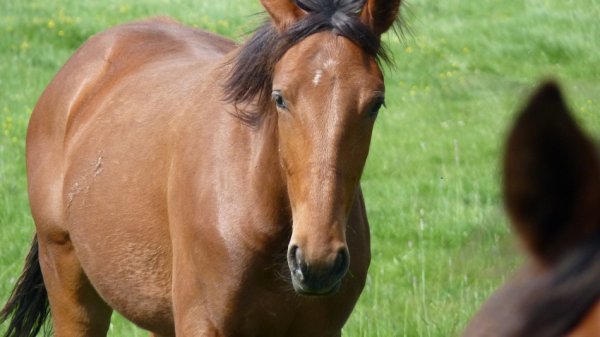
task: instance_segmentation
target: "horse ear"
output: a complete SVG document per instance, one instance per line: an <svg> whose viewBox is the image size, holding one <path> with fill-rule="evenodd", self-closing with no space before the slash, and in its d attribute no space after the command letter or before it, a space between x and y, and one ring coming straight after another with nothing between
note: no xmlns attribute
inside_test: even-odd
<svg viewBox="0 0 600 337"><path fill-rule="evenodd" d="M275 26L279 31L283 31L287 27L294 23L306 14L306 12L296 5L296 3L292 0L261 0L261 3L266 10L269 14Z"/></svg>
<svg viewBox="0 0 600 337"><path fill-rule="evenodd" d="M361 20L369 26L370 26L374 33L380 35L386 32L394 23L398 17L400 6L403 0L367 0L363 9L361 16Z"/></svg>
<svg viewBox="0 0 600 337"><path fill-rule="evenodd" d="M600 225L600 168L595 148L591 141L585 136L571 116L563 100L558 86L553 83L547 83L540 88L518 118L509 136L505 154L504 171L504 197L507 210L515 227L529 250L542 265L550 265L576 245L581 243L597 232Z"/></svg>

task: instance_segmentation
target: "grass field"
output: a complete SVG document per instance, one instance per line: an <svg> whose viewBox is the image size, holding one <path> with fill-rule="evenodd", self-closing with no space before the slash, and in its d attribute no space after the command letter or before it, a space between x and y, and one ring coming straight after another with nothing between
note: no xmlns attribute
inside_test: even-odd
<svg viewBox="0 0 600 337"><path fill-rule="evenodd" d="M514 113L539 80L548 77L560 79L578 119L592 135L600 135L600 5L599 0L539 0L439 1L411 0L404 11L409 27L400 39L392 35L385 37L395 58L396 67L386 70L387 105L376 125L371 151L363 181L372 230L373 259L367 286L356 309L344 330L344 336L456 336L477 307L519 264L518 249L506 226L499 193L499 161L504 136ZM33 225L28 209L24 163L24 139L29 115L40 93L73 51L91 35L113 25L134 19L157 15L170 15L188 24L220 33L238 40L254 27L260 7L257 0L197 1L186 0L92 1L58 0L0 1L0 213L0 302L6 299L21 268L33 231ZM115 314L110 336L147 336Z"/></svg>

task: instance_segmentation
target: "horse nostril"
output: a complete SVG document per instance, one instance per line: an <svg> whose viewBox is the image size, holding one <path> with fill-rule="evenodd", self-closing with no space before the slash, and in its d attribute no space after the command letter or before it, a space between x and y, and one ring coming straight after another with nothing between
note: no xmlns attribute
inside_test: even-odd
<svg viewBox="0 0 600 337"><path fill-rule="evenodd" d="M307 272L307 267L304 260L303 254L300 248L296 245L292 245L288 252L288 262L290 269L293 274L298 280L303 281Z"/></svg>
<svg viewBox="0 0 600 337"><path fill-rule="evenodd" d="M338 253L335 260L333 270L333 275L338 276L336 277L341 277L346 274L347 271L349 267L349 254L347 249L346 248L342 248Z"/></svg>
<svg viewBox="0 0 600 337"><path fill-rule="evenodd" d="M306 295L328 295L336 292L340 289L341 280L347 273L349 266L349 253L346 247L339 249L332 260L331 251L326 252L320 258L313 261L307 261L303 249L296 245L290 245L287 254L288 263L292 277L292 283L296 292Z"/></svg>
<svg viewBox="0 0 600 337"><path fill-rule="evenodd" d="M291 264L295 264L296 262L296 252L298 248L298 246L297 245L293 245L289 247L288 252L288 260L290 263Z"/></svg>

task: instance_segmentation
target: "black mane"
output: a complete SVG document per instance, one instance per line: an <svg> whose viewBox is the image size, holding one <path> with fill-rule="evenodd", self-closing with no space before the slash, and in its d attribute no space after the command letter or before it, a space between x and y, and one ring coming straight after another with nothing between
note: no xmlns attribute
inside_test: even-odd
<svg viewBox="0 0 600 337"><path fill-rule="evenodd" d="M259 111L263 111L270 100L272 88L272 77L275 65L289 49L304 39L313 34L324 31L328 31L347 38L363 49L365 53L376 58L378 62L383 61L389 64L390 60L379 37L365 24L360 21L359 17L366 0L296 0L296 4L309 14L288 28L284 32L280 32L269 21L258 28L252 37L243 45L238 53L231 61L232 66L224 87L226 101L236 105L257 103L257 111L249 111L237 109L236 116L247 124L256 125L260 116Z"/></svg>
<svg viewBox="0 0 600 337"><path fill-rule="evenodd" d="M561 261L555 271L549 278L546 283L541 289L540 296L525 305L523 317L527 317L525 324L516 336L538 337L565 336L582 321L598 300L600 296L600 233L596 233L588 243L579 248Z"/></svg>

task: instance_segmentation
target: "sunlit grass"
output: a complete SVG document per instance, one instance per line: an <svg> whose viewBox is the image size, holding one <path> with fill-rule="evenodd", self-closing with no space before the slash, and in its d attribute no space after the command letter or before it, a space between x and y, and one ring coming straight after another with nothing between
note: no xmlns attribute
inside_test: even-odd
<svg viewBox="0 0 600 337"><path fill-rule="evenodd" d="M477 307L510 273L518 262L516 245L509 234L501 204L498 169L503 136L514 112L538 80L548 77L561 78L571 104L579 119L592 134L600 135L600 20L600 7L592 0L565 1L553 0L430 1L412 0L405 15L411 26L401 41L392 35L385 37L395 58L396 67L386 70L387 106L376 125L371 152L363 180L372 231L373 260L366 289L353 315L344 330L344 336L443 336L456 335ZM170 15L185 23L222 34L238 40L261 20L259 2L254 0L207 1L167 0L117 1L32 0L0 2L0 241L0 301L7 297L21 268L34 228L28 209L24 168L24 137L29 114L42 90L77 47L91 35L116 24L153 15ZM110 336L143 336L148 335L117 316L110 330Z"/></svg>

